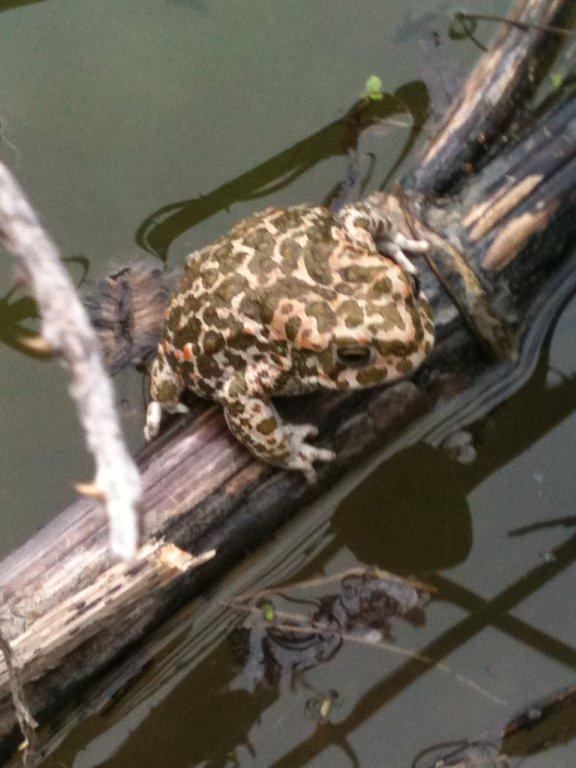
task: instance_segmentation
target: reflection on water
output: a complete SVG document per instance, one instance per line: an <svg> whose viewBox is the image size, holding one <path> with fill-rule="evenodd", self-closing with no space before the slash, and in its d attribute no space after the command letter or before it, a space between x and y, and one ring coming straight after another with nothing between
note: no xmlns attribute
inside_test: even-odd
<svg viewBox="0 0 576 768"><path fill-rule="evenodd" d="M467 472L452 459L446 450L433 448L425 444L419 444L409 451L396 454L345 499L341 503L333 519L333 528L359 561L372 564L402 574L422 574L453 567L466 560L472 546L472 525L467 494L462 486L462 475ZM431 467L434 479L431 483Z"/></svg>
<svg viewBox="0 0 576 768"><path fill-rule="evenodd" d="M31 357L39 356L22 342L26 337L34 335L34 327L39 318L36 303L29 295L25 295L25 287L17 281L7 292L4 296L0 297L0 342L9 346ZM80 288L86 280L89 268L89 261L84 257L79 256L63 258L69 268L75 267L79 268L80 273L75 282L76 287Z"/></svg>
<svg viewBox="0 0 576 768"><path fill-rule="evenodd" d="M232 606L246 615L232 637L236 659L243 667L243 678L246 689L253 692L257 684L265 680L270 684L277 684L280 679L292 686L303 681L302 672L319 664L330 661L346 641L376 645L381 641L391 639L392 619L399 617L415 626L423 625L425 618L424 609L428 601L428 592L424 585L417 585L374 569L364 570L357 568L347 573L330 578L294 585L254 596L239 596ZM328 585L339 589L320 596L318 590ZM306 598L289 594L303 590L308 594ZM305 614L294 612L304 607L308 609Z"/></svg>
<svg viewBox="0 0 576 768"><path fill-rule="evenodd" d="M20 7L37 3L44 0L0 0L0 12L2 11Z"/></svg>
<svg viewBox="0 0 576 768"><path fill-rule="evenodd" d="M181 235L221 211L228 210L232 204L242 201L253 201L267 197L291 185L301 176L326 159L356 152L361 133L372 126L385 124L396 115L409 114L412 118L412 126L405 144L391 173L411 149L422 127L427 107L427 96L420 82L403 85L392 95L388 94L380 101L361 100L353 105L344 116L310 136L208 194L164 206L147 217L136 232L136 243L165 262L171 244ZM349 167L347 173L326 196L324 203L331 204L337 197L342 204L342 198L352 194L352 189L360 174ZM357 157L352 153L350 161L353 167Z"/></svg>

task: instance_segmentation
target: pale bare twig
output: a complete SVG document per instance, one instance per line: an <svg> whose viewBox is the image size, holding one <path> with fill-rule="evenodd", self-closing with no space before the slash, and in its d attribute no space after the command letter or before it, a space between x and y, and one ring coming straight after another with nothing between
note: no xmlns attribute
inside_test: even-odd
<svg viewBox="0 0 576 768"><path fill-rule="evenodd" d="M94 485L82 487L82 492L105 500L110 524L110 547L114 553L126 559L133 557L138 545L138 526L136 508L141 492L139 473L123 442L111 383L102 363L99 343L72 282L60 259L58 250L45 231L20 187L8 169L0 162L0 243L20 258L30 288L37 302L41 318L41 337L36 342L36 351L53 351L69 370L71 376L70 393L76 404L89 448L95 458L96 472Z"/></svg>

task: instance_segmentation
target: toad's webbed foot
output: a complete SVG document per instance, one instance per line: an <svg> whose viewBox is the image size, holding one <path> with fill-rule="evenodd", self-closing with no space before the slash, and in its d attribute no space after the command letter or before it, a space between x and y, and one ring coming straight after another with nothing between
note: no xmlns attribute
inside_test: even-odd
<svg viewBox="0 0 576 768"><path fill-rule="evenodd" d="M424 240L408 240L398 233L397 233L392 240L377 241L376 245L379 252L391 257L405 272L415 275L419 272L411 261L405 254L405 251L411 252L422 253L427 252L430 246L428 242Z"/></svg>
<svg viewBox="0 0 576 768"><path fill-rule="evenodd" d="M335 453L330 450L313 446L306 441L318 434L317 428L311 424L291 425L285 423L271 401L263 394L251 394L242 374L238 374L236 378L223 392L219 399L224 407L227 424L234 436L240 441L258 458L267 463L287 469L301 471L310 484L316 481L315 461L328 462L335 458Z"/></svg>
<svg viewBox="0 0 576 768"><path fill-rule="evenodd" d="M293 425L283 424L282 428L290 448L289 456L281 466L289 469L302 471L309 483L313 484L316 480L316 471L313 466L316 461L327 462L333 461L337 456L332 450L315 447L305 441L309 438L315 438L318 434L318 429L312 424Z"/></svg>
<svg viewBox="0 0 576 768"><path fill-rule="evenodd" d="M302 471L309 483L314 483L316 479L315 461L328 462L334 460L336 455L332 450L316 447L306 442L306 438L317 435L317 429L312 425L290 425L282 422L278 413L271 403L265 403L264 414L259 410L259 415L264 417L261 421L251 424L249 420L225 408L225 415L228 426L237 439L241 441L256 457L265 462L285 469ZM260 405L265 401L257 401L253 403Z"/></svg>
<svg viewBox="0 0 576 768"><path fill-rule="evenodd" d="M160 403L154 400L148 404L146 411L146 416L144 430L144 437L146 442L148 442L154 438L159 433L160 429L162 413L162 407Z"/></svg>
<svg viewBox="0 0 576 768"><path fill-rule="evenodd" d="M144 430L144 438L147 443L156 436L160 430L162 416L162 412L171 413L189 414L190 410L184 403L168 404L163 404L157 401L153 400L147 406Z"/></svg>
<svg viewBox="0 0 576 768"><path fill-rule="evenodd" d="M148 442L159 433L163 412L174 413L189 413L189 407L178 401L184 389L182 379L174 373L160 350L151 367L150 372L151 386L150 390L152 399L147 408L144 435L146 442Z"/></svg>

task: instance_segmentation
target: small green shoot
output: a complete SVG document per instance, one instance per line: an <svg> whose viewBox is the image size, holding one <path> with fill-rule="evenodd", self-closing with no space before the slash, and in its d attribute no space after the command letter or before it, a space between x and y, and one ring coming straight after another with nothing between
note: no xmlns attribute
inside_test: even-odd
<svg viewBox="0 0 576 768"><path fill-rule="evenodd" d="M274 621L276 617L276 614L274 606L270 602L266 602L261 605L262 611L263 620L269 623Z"/></svg>
<svg viewBox="0 0 576 768"><path fill-rule="evenodd" d="M383 84L381 78L375 75L371 75L366 81L365 86L365 98L372 101L379 101L383 100Z"/></svg>

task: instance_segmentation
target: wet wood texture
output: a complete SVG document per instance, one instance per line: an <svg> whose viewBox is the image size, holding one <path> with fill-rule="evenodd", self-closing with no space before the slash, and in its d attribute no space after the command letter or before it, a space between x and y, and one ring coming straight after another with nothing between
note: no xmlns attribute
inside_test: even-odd
<svg viewBox="0 0 576 768"><path fill-rule="evenodd" d="M429 269L422 268L422 284L432 303L439 339L430 360L414 378L384 389L344 395L320 394L279 404L292 420L313 421L321 428L319 443L336 449L337 461L319 468L319 484L310 488L298 474L279 471L258 463L230 436L218 407L197 402L190 419L177 418L138 458L145 488L140 520L148 543L138 560L130 565L114 563L107 552L106 516L96 503L81 499L0 564L0 630L10 646L30 710L40 724L48 722L75 694L126 654L150 629L165 620L305 504L320 495L350 469L384 445L408 444L424 434L436 445L510 396L527 374L551 322L576 285L576 259L569 257L564 246L574 231L576 132L575 99L572 95L544 112L510 150L503 145L483 168L479 148L484 156L495 130L503 131L516 114L518 84L552 35L506 26L470 77L453 109L413 165L419 169L406 180L407 197L418 227L435 239L435 270L446 279L452 300ZM518 336L519 361L498 363L477 338L485 329L468 330L452 301L461 302L474 327L474 308L466 307L466 281L484 285L506 333ZM6 666L0 664L0 754L8 755L20 740ZM522 0L514 5L513 17L544 25L556 22L569 3L558 0ZM182 555L168 556L164 540L198 556L216 549L216 555L198 563ZM476 170L452 198L434 196L468 171L467 162ZM469 276L455 275L450 265L465 255ZM381 196L383 206L393 199Z"/></svg>
<svg viewBox="0 0 576 768"><path fill-rule="evenodd" d="M435 135L423 154L418 168L414 171L411 186L423 192L442 192L455 180L470 170L467 164L473 161L478 152L490 147L496 133L507 125L511 115L511 109L530 89L536 70L537 60L542 57L545 47L554 43L555 38L541 28L554 25L569 5L562 0L549 0L545 4L539 0L527 0L515 4L508 18L517 24L502 25L498 38L468 79Z"/></svg>

